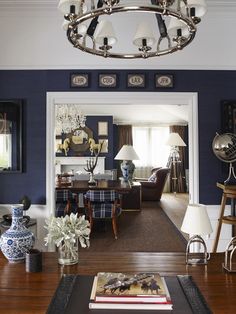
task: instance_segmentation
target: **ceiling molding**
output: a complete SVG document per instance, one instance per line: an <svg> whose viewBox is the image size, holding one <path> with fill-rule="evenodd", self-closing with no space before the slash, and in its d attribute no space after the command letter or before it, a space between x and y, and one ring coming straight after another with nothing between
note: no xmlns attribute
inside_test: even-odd
<svg viewBox="0 0 236 314"><path fill-rule="evenodd" d="M51 8L53 9L57 8L59 1L60 0L0 0L0 8L3 9L9 10L20 9L28 9L26 10L35 9L47 9ZM217 9L217 8L221 9L224 8L229 8L229 10L233 8L236 8L236 1L234 0L206 0L207 2L208 8L213 8Z"/></svg>

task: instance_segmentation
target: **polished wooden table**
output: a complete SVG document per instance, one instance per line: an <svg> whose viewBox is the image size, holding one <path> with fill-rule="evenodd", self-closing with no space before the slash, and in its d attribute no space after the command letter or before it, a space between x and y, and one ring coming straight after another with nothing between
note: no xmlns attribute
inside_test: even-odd
<svg viewBox="0 0 236 314"><path fill-rule="evenodd" d="M65 185L61 184L56 186L56 189L59 190L68 189L73 192L85 192L88 190L114 190L120 193L125 193L131 191L131 186L129 182L125 182L113 180L96 180L97 184L95 186L91 186L89 185L87 180L73 180L70 185Z"/></svg>
<svg viewBox="0 0 236 314"><path fill-rule="evenodd" d="M211 254L211 258L207 266L200 265L196 266L187 266L185 263L185 253L127 253L122 252L102 253L93 253L82 249L80 253L80 260L77 265L69 266L60 266L57 262L57 253L43 253L43 272L37 273L25 273L25 264L10 264L0 252L0 314L44 314L56 289L62 274L76 274L95 275L98 271L123 272L130 272L132 273L150 271L151 272L160 272L163 276L182 274L187 274L192 275L194 280L197 284L214 314L232 314L236 312L236 274L231 274L223 271L222 267L222 263L224 255L220 253Z"/></svg>

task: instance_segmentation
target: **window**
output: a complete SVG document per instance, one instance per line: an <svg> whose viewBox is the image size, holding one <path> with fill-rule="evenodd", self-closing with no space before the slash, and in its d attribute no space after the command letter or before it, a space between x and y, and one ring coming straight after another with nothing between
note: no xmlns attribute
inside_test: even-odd
<svg viewBox="0 0 236 314"><path fill-rule="evenodd" d="M7 169L12 167L11 161L12 159L12 153L11 149L12 145L12 135L10 134L0 134L0 169Z"/></svg>
<svg viewBox="0 0 236 314"><path fill-rule="evenodd" d="M133 137L133 145L135 150L139 156L140 160L134 162L137 167L166 167L170 151L170 147L165 144L167 140L169 133L169 126L165 127L132 127Z"/></svg>

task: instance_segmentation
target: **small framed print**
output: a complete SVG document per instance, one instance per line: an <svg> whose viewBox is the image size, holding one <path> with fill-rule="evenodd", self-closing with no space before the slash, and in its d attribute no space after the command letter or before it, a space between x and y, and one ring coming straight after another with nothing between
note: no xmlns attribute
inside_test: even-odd
<svg viewBox="0 0 236 314"><path fill-rule="evenodd" d="M70 83L72 88L73 86L73 88L88 87L89 85L89 75L87 74L71 74Z"/></svg>
<svg viewBox="0 0 236 314"><path fill-rule="evenodd" d="M127 81L127 86L130 87L138 88L141 87L141 88L145 87L145 75L143 74L128 74Z"/></svg>
<svg viewBox="0 0 236 314"><path fill-rule="evenodd" d="M108 136L108 122L106 121L102 121L98 122L98 136Z"/></svg>
<svg viewBox="0 0 236 314"><path fill-rule="evenodd" d="M99 144L103 144L102 145L101 153L108 153L108 139L99 139Z"/></svg>
<svg viewBox="0 0 236 314"><path fill-rule="evenodd" d="M159 88L172 88L173 86L173 75L165 74L156 74L155 77L155 86Z"/></svg>
<svg viewBox="0 0 236 314"><path fill-rule="evenodd" d="M221 102L222 122L222 133L236 133L236 100L224 100Z"/></svg>
<svg viewBox="0 0 236 314"><path fill-rule="evenodd" d="M115 74L99 74L99 87L109 88L113 88L117 86L117 75Z"/></svg>

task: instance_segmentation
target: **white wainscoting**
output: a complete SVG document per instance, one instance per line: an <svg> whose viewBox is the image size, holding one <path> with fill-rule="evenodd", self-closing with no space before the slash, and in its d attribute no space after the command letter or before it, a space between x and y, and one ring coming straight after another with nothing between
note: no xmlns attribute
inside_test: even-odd
<svg viewBox="0 0 236 314"><path fill-rule="evenodd" d="M36 248L43 251L47 251L49 249L45 245L44 239L48 231L44 228L45 224L45 219L48 218L48 215L50 211L47 209L45 205L31 205L29 209L25 213L31 217L37 219L37 223L35 228L33 229L36 230L36 234L34 234L36 239L35 244L35 248ZM4 205L0 205L0 209L1 215L7 214L11 213L11 204L2 204Z"/></svg>
<svg viewBox="0 0 236 314"><path fill-rule="evenodd" d="M205 238L208 250L210 252L212 251L214 240L216 235L216 231L218 220L220 209L220 205L207 205L207 211L212 225L213 231L213 233L208 237L210 238ZM224 252L226 248L227 244L228 244L232 237L232 226L228 224L222 224L222 225L219 242L218 243L217 252ZM230 215L231 209L229 205L228 204L225 208L224 215Z"/></svg>

